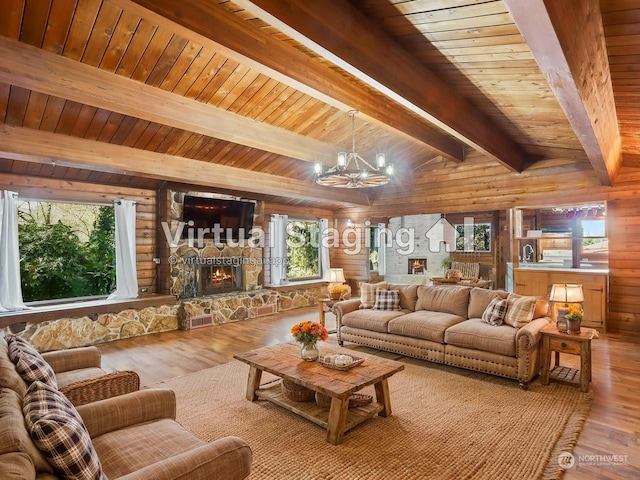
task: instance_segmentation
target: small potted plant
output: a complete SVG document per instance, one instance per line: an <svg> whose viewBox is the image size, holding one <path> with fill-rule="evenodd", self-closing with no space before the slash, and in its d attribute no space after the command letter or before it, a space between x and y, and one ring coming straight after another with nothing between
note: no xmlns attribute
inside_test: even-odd
<svg viewBox="0 0 640 480"><path fill-rule="evenodd" d="M578 304L570 304L567 312L564 316L564 318L567 322L567 333L580 333L581 329L581 322L583 314L581 306Z"/></svg>
<svg viewBox="0 0 640 480"><path fill-rule="evenodd" d="M328 288L328 292L331 299L336 300L340 299L344 295L349 292L349 286L342 284L331 284Z"/></svg>

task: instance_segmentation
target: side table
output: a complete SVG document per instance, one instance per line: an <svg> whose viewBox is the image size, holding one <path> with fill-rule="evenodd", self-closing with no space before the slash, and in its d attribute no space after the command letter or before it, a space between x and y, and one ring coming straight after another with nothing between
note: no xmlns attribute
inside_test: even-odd
<svg viewBox="0 0 640 480"><path fill-rule="evenodd" d="M541 329L542 340L541 360L542 364L541 375L541 385L548 385L550 379L560 382L574 385L579 384L582 392L588 392L591 379L591 341L595 334L595 330L582 328L580 333L560 333L555 324L551 324ZM580 355L580 366L579 370L560 365L560 353ZM550 369L551 351L555 352L554 368Z"/></svg>
<svg viewBox="0 0 640 480"><path fill-rule="evenodd" d="M319 310L319 321L322 326L325 326L325 312L332 312L333 305L340 300L336 300L326 297L328 298L321 298L318 300Z"/></svg>

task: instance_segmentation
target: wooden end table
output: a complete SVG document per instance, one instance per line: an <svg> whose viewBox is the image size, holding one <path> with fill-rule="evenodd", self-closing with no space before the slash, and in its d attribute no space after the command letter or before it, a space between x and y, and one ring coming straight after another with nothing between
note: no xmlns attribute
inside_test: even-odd
<svg viewBox="0 0 640 480"><path fill-rule="evenodd" d="M269 346L235 355L236 359L251 366L247 383L246 398L251 401L262 399L267 400L313 422L327 430L326 442L336 445L341 444L345 432L376 415L386 417L391 415L391 404L387 378L404 369L404 364L392 360L367 358L363 363L345 371L337 370L325 367L317 362L306 362L300 358L300 348L298 344L287 343ZM330 396L332 401L329 410L319 406L314 402L298 402L288 399L282 392L280 382L260 386L263 371L268 372L314 391ZM349 397L369 384L374 386L376 399L368 405L349 409ZM322 354L336 353L354 354L351 350L338 347L321 345Z"/></svg>
<svg viewBox="0 0 640 480"><path fill-rule="evenodd" d="M595 334L595 330L582 328L580 333L563 333L558 331L555 323L547 326L541 330L542 340L541 360L542 364L541 373L541 385L548 385L550 379L562 383L580 386L582 392L588 392L592 374L591 363L591 341ZM580 355L580 370L566 367L560 365L560 353ZM555 352L554 368L550 369L551 351Z"/></svg>
<svg viewBox="0 0 640 480"><path fill-rule="evenodd" d="M319 320L321 325L325 327L325 312L331 312L334 305L341 300L337 299L325 298L321 298L318 300L319 308Z"/></svg>

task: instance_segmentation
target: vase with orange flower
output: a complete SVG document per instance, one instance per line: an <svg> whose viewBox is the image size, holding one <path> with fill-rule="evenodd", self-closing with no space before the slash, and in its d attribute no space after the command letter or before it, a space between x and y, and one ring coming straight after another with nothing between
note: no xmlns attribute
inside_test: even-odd
<svg viewBox="0 0 640 480"><path fill-rule="evenodd" d="M318 322L304 321L292 326L291 333L296 340L301 343L301 358L306 361L315 361L318 359L319 353L317 345L318 340L326 340L328 337L328 330Z"/></svg>

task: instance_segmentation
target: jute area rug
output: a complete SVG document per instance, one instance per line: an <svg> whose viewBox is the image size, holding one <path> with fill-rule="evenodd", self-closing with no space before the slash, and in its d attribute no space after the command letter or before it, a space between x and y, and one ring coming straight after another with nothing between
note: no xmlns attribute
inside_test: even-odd
<svg viewBox="0 0 640 480"><path fill-rule="evenodd" d="M563 476L557 460L561 453L572 451L590 409L592 394L581 394L578 388L553 383L545 387L536 381L527 392L520 390L516 381L402 357L405 369L389 379L392 407L392 417L375 417L347 432L342 445L334 446L325 441L325 430L303 418L265 401L251 402L244 398L249 366L236 361L153 385L174 390L177 397L177 420L201 439L208 441L227 435L236 435L246 440L253 449L253 465L250 480L306 479L310 480L439 479L554 479ZM273 381L275 377L265 373L263 381ZM373 390L364 389L365 393L373 394Z"/></svg>

